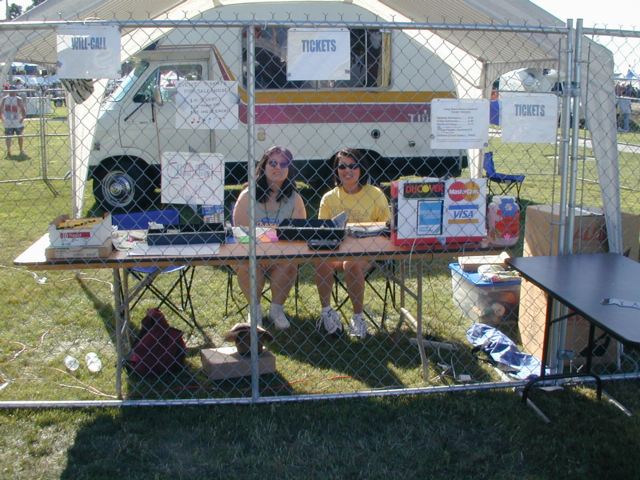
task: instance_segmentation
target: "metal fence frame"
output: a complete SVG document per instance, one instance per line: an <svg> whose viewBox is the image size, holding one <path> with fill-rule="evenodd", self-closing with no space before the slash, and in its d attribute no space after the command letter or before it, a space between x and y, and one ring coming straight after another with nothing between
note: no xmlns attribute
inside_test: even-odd
<svg viewBox="0 0 640 480"><path fill-rule="evenodd" d="M562 185L560 195L560 204L566 207L566 218L560 218L560 253L572 253L572 239L565 233L573 231L574 216L572 207L576 205L576 183L580 179L578 170L579 148L579 129L573 125L569 118L580 118L580 101L573 101L580 97L580 84L583 73L580 61L583 35L605 35L640 38L640 32L582 28L582 21L578 20L576 29L570 20L565 28L504 25L465 25L404 23L298 22L268 22L276 25L290 27L336 27L381 28L393 30L408 29L439 31L448 30L507 32L517 31L559 35L565 38L566 49L560 54L572 88L562 92L562 102L563 122L561 126L559 163L561 168ZM178 399L154 400L66 401L0 401L0 407L19 407L38 408L61 407L178 405L239 404L251 404L299 401L438 393L461 391L522 387L525 382L513 381L503 381L462 385L427 386L419 388L386 389L330 394L297 394L285 396L260 396L257 348L257 332L255 322L251 329L251 396L237 398ZM219 26L220 22L201 20L177 21L157 20L132 21L46 22L20 22L0 25L0 30L23 29L54 29L59 26L77 23L100 25L117 25L122 28L202 28ZM253 28L249 28L248 43L248 117L247 126L249 141L247 148L248 166L253 165L256 159L255 90L254 51L255 33ZM256 318L259 296L256 291L256 278L255 201L252 194L250 217L252 235L250 245L250 261L252 300L250 304L252 317ZM48 183L46 164L46 133L42 127L41 132L43 167L43 180ZM552 340L554 346L560 345L564 334L564 328L561 322L553 329ZM638 378L639 374L615 374L602 376L608 380ZM264 21L238 22L223 25L252 27L264 25ZM254 193L255 185L254 168L248 168L250 192ZM57 194L54 188L50 186L52 193Z"/></svg>

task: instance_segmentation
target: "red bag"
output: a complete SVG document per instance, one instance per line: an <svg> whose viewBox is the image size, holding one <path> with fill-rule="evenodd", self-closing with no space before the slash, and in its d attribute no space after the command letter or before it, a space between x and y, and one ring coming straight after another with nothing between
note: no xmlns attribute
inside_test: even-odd
<svg viewBox="0 0 640 480"><path fill-rule="evenodd" d="M158 308L150 308L143 319L138 341L134 344L126 362L129 370L139 375L144 376L149 374L158 375L183 368L186 354L186 345L183 338L183 332L169 325L163 313Z"/></svg>

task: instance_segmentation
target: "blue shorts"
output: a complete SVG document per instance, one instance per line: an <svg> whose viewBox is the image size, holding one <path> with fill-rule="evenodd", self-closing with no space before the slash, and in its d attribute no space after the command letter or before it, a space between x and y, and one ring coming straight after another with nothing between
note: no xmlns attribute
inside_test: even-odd
<svg viewBox="0 0 640 480"><path fill-rule="evenodd" d="M16 128L5 128L4 131L5 136L18 135L22 135L24 128L25 127L20 127Z"/></svg>

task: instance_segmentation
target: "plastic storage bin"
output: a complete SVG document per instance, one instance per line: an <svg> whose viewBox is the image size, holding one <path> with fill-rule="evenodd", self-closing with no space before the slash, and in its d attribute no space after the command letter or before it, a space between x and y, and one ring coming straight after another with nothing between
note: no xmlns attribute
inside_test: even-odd
<svg viewBox="0 0 640 480"><path fill-rule="evenodd" d="M498 282L494 282L482 280L480 274L476 273L464 272L458 263L450 263L449 267L452 275L452 282L453 300L463 314L471 320L498 327L505 323L515 323L518 319L518 311L520 295L520 279Z"/></svg>

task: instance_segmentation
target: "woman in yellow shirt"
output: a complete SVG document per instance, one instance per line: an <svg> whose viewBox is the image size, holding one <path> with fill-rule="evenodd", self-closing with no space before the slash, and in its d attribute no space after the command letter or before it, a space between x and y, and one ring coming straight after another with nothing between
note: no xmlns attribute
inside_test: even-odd
<svg viewBox="0 0 640 480"><path fill-rule="evenodd" d="M346 148L337 152L331 159L336 187L322 197L319 210L319 219L330 219L342 212L347 212L349 222L387 222L391 218L388 202L383 192L378 188L368 183L368 165L364 156L356 149ZM350 261L322 262L316 266L316 282L322 308L318 328L322 325L328 334L341 334L343 329L338 313L332 308L330 302L334 279L334 271L344 271L348 294L353 308L353 315L350 322L350 335L360 338L365 338L367 334L367 326L362 313L364 301L365 283L365 275L371 267L371 261L348 260Z"/></svg>

